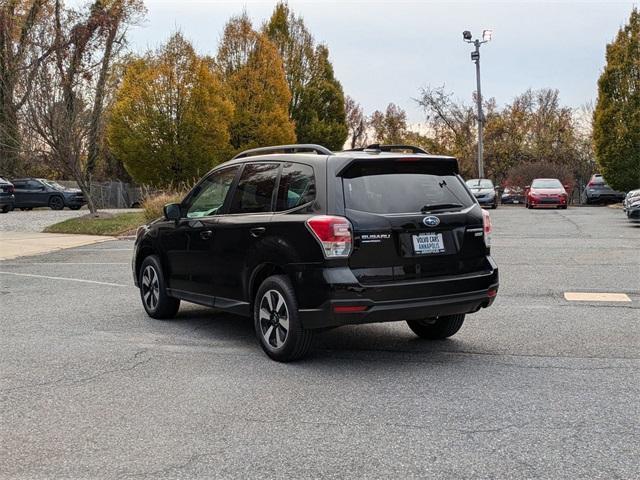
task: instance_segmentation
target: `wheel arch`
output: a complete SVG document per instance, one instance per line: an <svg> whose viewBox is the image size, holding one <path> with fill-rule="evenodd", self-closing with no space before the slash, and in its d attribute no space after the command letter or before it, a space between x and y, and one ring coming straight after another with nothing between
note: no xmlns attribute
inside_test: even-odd
<svg viewBox="0 0 640 480"><path fill-rule="evenodd" d="M253 302L258 289L264 280L273 275L287 275L287 274L283 267L273 262L263 262L255 267L250 275L246 290L246 297L250 305L253 305Z"/></svg>

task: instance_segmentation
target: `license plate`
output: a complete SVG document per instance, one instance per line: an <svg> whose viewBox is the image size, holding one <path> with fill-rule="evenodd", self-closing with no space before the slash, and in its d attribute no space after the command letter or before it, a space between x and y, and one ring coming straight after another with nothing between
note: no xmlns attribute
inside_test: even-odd
<svg viewBox="0 0 640 480"><path fill-rule="evenodd" d="M414 250L416 254L433 254L444 253L445 251L442 234L430 233L422 233L424 234L413 235L413 240Z"/></svg>
<svg viewBox="0 0 640 480"><path fill-rule="evenodd" d="M520 202L518 200L514 200L513 204L514 203L515 204L519 204Z"/></svg>

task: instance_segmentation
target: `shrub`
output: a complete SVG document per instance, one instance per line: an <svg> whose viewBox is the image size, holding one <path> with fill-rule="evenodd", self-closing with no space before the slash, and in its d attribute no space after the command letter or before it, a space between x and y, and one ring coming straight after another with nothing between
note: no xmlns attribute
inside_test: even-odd
<svg viewBox="0 0 640 480"><path fill-rule="evenodd" d="M544 162L538 162L536 163L525 163L512 168L509 172L504 186L509 187L524 187L531 184L532 180L536 178L557 178L565 185L569 186L570 192L573 188L575 183L571 170L564 165Z"/></svg>

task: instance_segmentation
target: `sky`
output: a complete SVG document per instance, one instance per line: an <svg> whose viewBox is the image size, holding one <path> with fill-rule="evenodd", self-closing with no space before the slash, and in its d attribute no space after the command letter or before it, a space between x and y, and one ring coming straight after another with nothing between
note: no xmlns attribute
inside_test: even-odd
<svg viewBox="0 0 640 480"><path fill-rule="evenodd" d="M562 103L577 108L596 99L598 78L605 63L605 48L628 18L631 10L638 2L617 0L549 1L425 1L288 0L295 14L301 15L315 39L328 45L336 76L342 84L345 92L360 102L366 113L385 108L390 101L406 109L410 123L419 124L425 118L413 99L418 96L421 86L444 86L459 99L469 102L476 85L475 68L470 58L472 46L463 42L462 31L467 30L480 37L483 29L493 29L493 40L481 47L482 91L484 97L494 97L500 105L510 102L513 97L529 88L558 88ZM230 1L212 0L146 0L148 15L139 26L132 27L129 38L132 50L141 52L158 47L173 32L179 29L201 54L215 54L227 18L245 9L258 28L270 15L277 0Z"/></svg>

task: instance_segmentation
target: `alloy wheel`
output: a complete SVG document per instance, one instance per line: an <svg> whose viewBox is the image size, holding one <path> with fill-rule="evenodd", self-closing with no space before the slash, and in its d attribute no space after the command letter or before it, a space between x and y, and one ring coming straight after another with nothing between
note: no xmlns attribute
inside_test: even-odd
<svg viewBox="0 0 640 480"><path fill-rule="evenodd" d="M289 331L289 314L285 300L282 294L276 290L268 290L263 296L260 302L259 315L260 329L265 342L272 347L277 349L282 347L286 341Z"/></svg>
<svg viewBox="0 0 640 480"><path fill-rule="evenodd" d="M64 208L64 204L62 199L59 196L55 196L51 198L50 203L50 207L54 210L61 210Z"/></svg>
<svg viewBox="0 0 640 480"><path fill-rule="evenodd" d="M158 305L159 295L159 281L157 272L153 266L149 265L143 271L141 286L143 300L146 306L149 310L154 311Z"/></svg>

